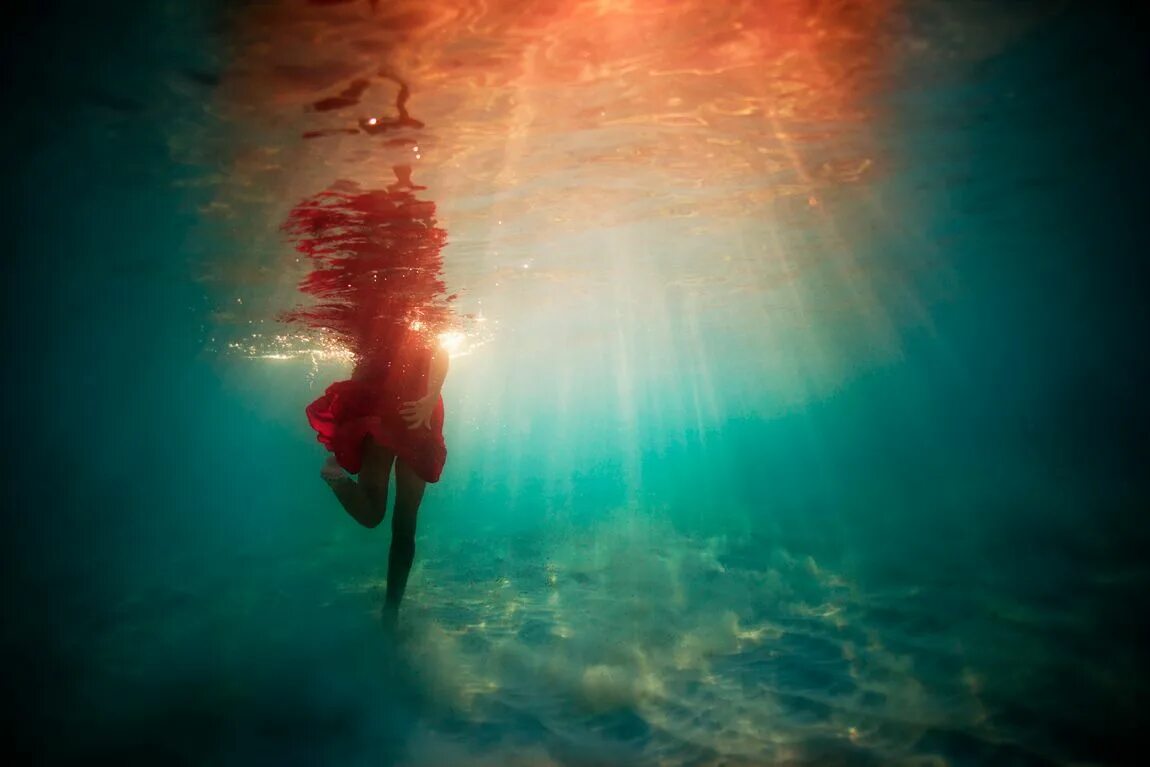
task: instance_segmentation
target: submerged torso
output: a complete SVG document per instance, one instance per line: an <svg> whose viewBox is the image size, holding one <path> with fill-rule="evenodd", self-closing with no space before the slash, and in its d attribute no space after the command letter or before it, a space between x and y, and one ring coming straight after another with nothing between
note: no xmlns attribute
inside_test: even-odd
<svg viewBox="0 0 1150 767"><path fill-rule="evenodd" d="M426 395L429 370L432 352L423 338L414 332L408 332L394 348L364 357L358 361L352 375L352 380L370 385L380 396L405 401L418 399Z"/></svg>

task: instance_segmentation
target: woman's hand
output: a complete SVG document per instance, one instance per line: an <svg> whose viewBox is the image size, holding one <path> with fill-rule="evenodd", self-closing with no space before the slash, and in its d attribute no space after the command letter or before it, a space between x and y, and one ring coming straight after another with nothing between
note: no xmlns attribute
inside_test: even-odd
<svg viewBox="0 0 1150 767"><path fill-rule="evenodd" d="M431 420L437 402L438 396L429 395L420 399L405 403L399 413L409 425L409 429L430 428Z"/></svg>

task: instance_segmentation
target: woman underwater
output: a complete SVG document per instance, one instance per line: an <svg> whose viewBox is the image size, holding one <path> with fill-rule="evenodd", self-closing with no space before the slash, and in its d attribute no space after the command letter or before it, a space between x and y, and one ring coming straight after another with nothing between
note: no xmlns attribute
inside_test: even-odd
<svg viewBox="0 0 1150 767"><path fill-rule="evenodd" d="M319 441L332 453L320 473L348 514L364 527L375 528L385 519L391 473L395 474L395 497L383 619L386 625L394 627L414 558L417 514L427 484L438 482L446 459L442 389L449 367L449 356L437 341L450 322L449 297L440 278L445 232L435 225L435 203L415 199L408 167L396 167L398 182L384 191L365 191L345 182L296 206L283 228L293 236L298 250L313 260L314 268L301 284L301 290L320 299L318 304L291 312L286 318L331 332L352 351L356 363L350 379L335 382L305 410Z"/></svg>

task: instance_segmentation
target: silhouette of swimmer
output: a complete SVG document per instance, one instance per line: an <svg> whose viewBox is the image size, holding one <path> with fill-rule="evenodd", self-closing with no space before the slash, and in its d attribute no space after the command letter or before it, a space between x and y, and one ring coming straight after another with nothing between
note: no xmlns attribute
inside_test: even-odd
<svg viewBox="0 0 1150 767"><path fill-rule="evenodd" d="M344 182L295 206L284 226L298 249L313 261L313 269L300 285L302 291L319 299L318 304L289 313L285 318L332 332L353 352L356 362L350 379L332 383L306 410L307 419L331 455L320 472L347 513L362 526L375 529L386 517L390 476L394 470L396 488L383 620L394 627L414 558L417 515L427 484L438 482L446 459L442 390L449 368L449 356L438 342L438 334L449 326L451 300L440 277L446 233L435 224L435 203L415 199L410 167L395 167L397 181L384 190L365 191Z"/></svg>

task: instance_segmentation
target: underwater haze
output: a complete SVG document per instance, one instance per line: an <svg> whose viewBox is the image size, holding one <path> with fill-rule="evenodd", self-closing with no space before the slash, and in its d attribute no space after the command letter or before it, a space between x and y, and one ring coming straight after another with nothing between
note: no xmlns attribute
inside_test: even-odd
<svg viewBox="0 0 1150 767"><path fill-rule="evenodd" d="M9 751L27 764L311 765L425 767L1116 765L1143 763L1150 436L1144 190L1150 152L1145 19L1111 4L1042 0L732 0L251 0L52 2L7 13L4 195L9 239L3 307L7 367L3 642ZM447 235L432 275L452 369L443 390L447 463L420 507L415 561L395 636L381 626L390 531L356 526L318 475L326 455L303 409L351 369L354 350L309 312L309 257L283 228L301 202L351 188L411 196Z"/></svg>

